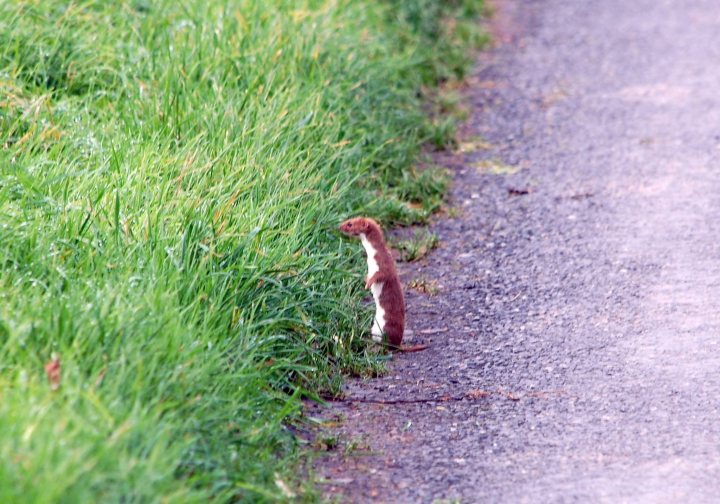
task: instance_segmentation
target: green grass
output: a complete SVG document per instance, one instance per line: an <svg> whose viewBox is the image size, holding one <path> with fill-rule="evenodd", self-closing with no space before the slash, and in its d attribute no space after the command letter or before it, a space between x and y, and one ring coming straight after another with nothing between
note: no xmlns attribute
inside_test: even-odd
<svg viewBox="0 0 720 504"><path fill-rule="evenodd" d="M391 247L399 252L399 258L401 261L410 262L416 261L425 257L434 249L439 245L439 239L436 234L431 232L426 228L419 228L414 231L413 235L407 238L390 240Z"/></svg>
<svg viewBox="0 0 720 504"><path fill-rule="evenodd" d="M423 113L421 88L461 75L468 65L467 47L480 41L471 19L481 11L474 0L251 0L119 1L11 0L0 3L0 502L204 502L208 499L275 501L298 491L298 441L287 427L301 417L301 396L336 390L342 372L358 372L378 364L365 349L370 314L360 307L362 254L357 244L342 241L334 229L344 217L366 213L389 223L413 223L426 218L443 186L433 175L412 168L422 143L438 135ZM52 391L43 368L56 352L62 368L60 389Z"/></svg>

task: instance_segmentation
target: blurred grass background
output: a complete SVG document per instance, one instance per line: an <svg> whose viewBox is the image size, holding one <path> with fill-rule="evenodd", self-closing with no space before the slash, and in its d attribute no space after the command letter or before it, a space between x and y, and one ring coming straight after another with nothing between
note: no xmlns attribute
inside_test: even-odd
<svg viewBox="0 0 720 504"><path fill-rule="evenodd" d="M390 225L422 222L439 204L445 182L439 172L415 168L422 143L449 135L426 117L422 90L462 76L469 63L469 48L482 42L475 20L483 8L478 0L134 0L9 0L0 3L0 497L0 502L203 502L210 499L268 501L316 498L295 473L303 451L286 426L300 418L302 396L337 390L342 372L362 372L379 364L365 349L370 313L361 308L362 250L340 239L334 229L344 217L367 213ZM61 359L61 388L52 391L43 368L54 353Z"/></svg>

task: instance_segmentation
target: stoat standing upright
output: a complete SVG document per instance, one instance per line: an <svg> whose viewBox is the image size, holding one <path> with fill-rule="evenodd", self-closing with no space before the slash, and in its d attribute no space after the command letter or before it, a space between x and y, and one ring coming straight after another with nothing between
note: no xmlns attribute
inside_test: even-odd
<svg viewBox="0 0 720 504"><path fill-rule="evenodd" d="M340 231L348 236L359 237L365 249L367 256L368 271L365 288L371 290L376 306L376 313L373 325L371 330L373 341L382 343L383 335L387 335L389 346L395 350L406 351L416 351L425 349L427 345L419 345L412 347L401 347L405 325L405 306L402 288L396 269L394 260L385 242L381 228L375 221L369 218L357 217L343 222L340 227Z"/></svg>

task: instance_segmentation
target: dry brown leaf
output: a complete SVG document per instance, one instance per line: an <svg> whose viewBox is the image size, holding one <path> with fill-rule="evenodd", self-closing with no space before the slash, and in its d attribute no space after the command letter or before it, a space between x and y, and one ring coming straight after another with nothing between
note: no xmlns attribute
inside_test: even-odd
<svg viewBox="0 0 720 504"><path fill-rule="evenodd" d="M49 362L45 364L45 370L48 380L50 384L51 390L58 390L60 386L61 378L61 366L59 357L57 354L53 353Z"/></svg>

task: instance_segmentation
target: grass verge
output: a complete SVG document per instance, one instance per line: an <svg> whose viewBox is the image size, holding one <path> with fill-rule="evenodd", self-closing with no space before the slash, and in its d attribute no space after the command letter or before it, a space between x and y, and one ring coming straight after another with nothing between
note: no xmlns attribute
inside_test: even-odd
<svg viewBox="0 0 720 504"><path fill-rule="evenodd" d="M340 373L372 366L363 335L370 315L360 309L359 249L338 239L334 227L346 216L365 212L391 224L423 221L442 188L435 176L412 168L422 142L439 135L422 112L420 89L462 74L467 64L467 48L478 40L471 18L479 12L480 3L470 0L274 0L100 1L14 0L0 4L0 502L204 502L208 499L273 501L291 499L298 491L291 472L299 452L288 425L299 416L301 396L338 387ZM52 387L43 368L55 353L59 360L58 388Z"/></svg>

